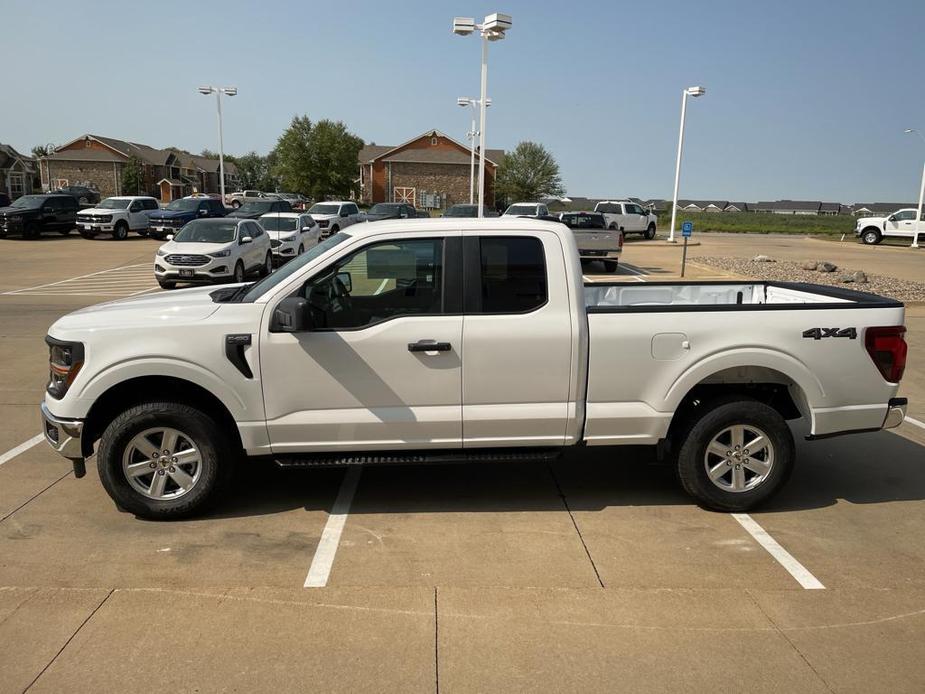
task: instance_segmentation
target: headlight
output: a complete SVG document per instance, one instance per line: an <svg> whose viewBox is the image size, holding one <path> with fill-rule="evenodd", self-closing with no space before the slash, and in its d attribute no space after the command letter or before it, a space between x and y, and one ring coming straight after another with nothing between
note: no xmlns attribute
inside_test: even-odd
<svg viewBox="0 0 925 694"><path fill-rule="evenodd" d="M156 254L158 256L162 257L167 255L167 252L161 249L157 249Z"/></svg>
<svg viewBox="0 0 925 694"><path fill-rule="evenodd" d="M231 251L227 249L224 250L208 254L211 257L217 258L226 257L230 256Z"/></svg>
<svg viewBox="0 0 925 694"><path fill-rule="evenodd" d="M281 236L279 241L286 242L291 242L296 240L298 235L297 233L293 233L285 236Z"/></svg>
<svg viewBox="0 0 925 694"><path fill-rule="evenodd" d="M50 374L49 382L47 386L47 392L58 400L63 397L76 377L84 362L84 349L82 343L61 341L46 335L46 342L49 346L50 352L49 358Z"/></svg>

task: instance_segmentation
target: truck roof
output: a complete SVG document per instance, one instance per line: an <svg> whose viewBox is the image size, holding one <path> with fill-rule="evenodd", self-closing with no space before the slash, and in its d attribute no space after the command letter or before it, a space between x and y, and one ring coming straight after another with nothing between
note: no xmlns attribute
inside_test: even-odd
<svg viewBox="0 0 925 694"><path fill-rule="evenodd" d="M356 224L348 227L342 232L357 238L385 232L404 231L445 231L452 230L466 232L497 231L551 231L567 239L571 238L571 232L561 223L528 218L514 217L468 218L455 217L451 218L419 218L377 221L373 224Z"/></svg>

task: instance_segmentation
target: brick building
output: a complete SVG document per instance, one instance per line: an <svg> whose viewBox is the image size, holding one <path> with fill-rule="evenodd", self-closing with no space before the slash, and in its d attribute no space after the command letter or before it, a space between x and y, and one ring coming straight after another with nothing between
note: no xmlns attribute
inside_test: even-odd
<svg viewBox="0 0 925 694"><path fill-rule="evenodd" d="M358 158L361 201L367 204L382 202L408 202L420 208L443 209L457 203L468 203L470 187L470 149L435 129L424 133L399 146L366 145L360 152ZM485 161L485 196L487 206L494 206L494 182L497 169L504 157L504 151L488 149ZM478 153L476 153L476 178L478 163Z"/></svg>
<svg viewBox="0 0 925 694"><path fill-rule="evenodd" d="M23 195L32 193L36 185L37 176L34 158L21 154L11 146L0 143L0 192L6 193L12 201Z"/></svg>
<svg viewBox="0 0 925 694"><path fill-rule="evenodd" d="M39 161L42 187L47 190L69 185L84 185L99 190L102 197L132 193L124 189L123 182L125 165L133 156L141 164L143 184L140 193L154 196L165 202L196 192L219 193L218 161L171 149L157 149L141 144L91 134L87 134L59 147ZM226 189L233 190L237 187L237 172L233 163L225 162Z"/></svg>

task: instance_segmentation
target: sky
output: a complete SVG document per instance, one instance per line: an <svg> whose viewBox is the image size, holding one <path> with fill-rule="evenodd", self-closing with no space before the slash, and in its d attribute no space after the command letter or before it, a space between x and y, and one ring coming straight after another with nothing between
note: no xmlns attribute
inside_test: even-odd
<svg viewBox="0 0 925 694"><path fill-rule="evenodd" d="M592 197L629 196L671 198L683 87L705 85L706 96L689 100L680 198L746 201L785 198L853 202L917 200L925 143L903 129L925 127L925 3L921 0L777 0L773 2L653 0L644 3L598 0L562 2L508 0L492 5L479 0L304 1L146 2L0 0L2 89L0 140L26 153L36 144L63 144L87 132L163 147L176 146L195 152L218 148L215 103L195 90L199 84L236 85L240 94L224 103L224 143L228 153L268 152L294 115L340 120L367 142L397 145L433 128L464 142L470 113L456 105L457 97L479 94L480 40L451 33L452 17L504 12L513 15L513 28L489 49L487 147L511 149L524 139L542 143L558 160L567 193Z"/></svg>

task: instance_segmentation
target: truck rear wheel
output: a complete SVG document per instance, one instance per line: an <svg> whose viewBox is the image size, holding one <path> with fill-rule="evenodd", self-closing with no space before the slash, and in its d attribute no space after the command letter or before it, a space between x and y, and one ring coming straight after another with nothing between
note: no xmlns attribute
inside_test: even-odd
<svg viewBox="0 0 925 694"><path fill-rule="evenodd" d="M202 512L214 498L230 477L234 462L234 451L227 445L228 437L208 415L193 407L169 402L150 402L131 407L111 422L102 435L98 453L98 468L101 481L108 494L118 506L140 517L153 520L165 520L185 517Z"/></svg>
<svg viewBox="0 0 925 694"><path fill-rule="evenodd" d="M792 435L783 417L770 406L752 399L731 398L701 405L698 412L689 422L682 436L677 462L677 473L682 486L700 505L715 511L732 512L746 511L768 499L785 484L793 468L795 453Z"/></svg>
<svg viewBox="0 0 925 694"><path fill-rule="evenodd" d="M604 261L604 267L606 272L611 273L616 273L618 269L618 261Z"/></svg>

